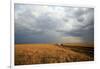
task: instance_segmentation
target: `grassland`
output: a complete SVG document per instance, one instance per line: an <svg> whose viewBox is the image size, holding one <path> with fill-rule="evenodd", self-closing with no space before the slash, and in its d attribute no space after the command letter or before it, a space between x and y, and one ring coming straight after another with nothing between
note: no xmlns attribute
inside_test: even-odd
<svg viewBox="0 0 100 69"><path fill-rule="evenodd" d="M94 59L94 47L92 46L81 45L79 44L80 45L75 44L77 45L71 44L66 44L62 46L54 44L16 44L15 47L15 65L24 65L35 64L39 64L54 63L58 63L73 62L88 61L93 61Z"/></svg>

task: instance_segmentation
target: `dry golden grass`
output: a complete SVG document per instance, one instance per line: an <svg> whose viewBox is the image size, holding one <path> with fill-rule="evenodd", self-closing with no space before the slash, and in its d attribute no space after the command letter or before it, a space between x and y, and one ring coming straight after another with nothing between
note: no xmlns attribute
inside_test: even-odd
<svg viewBox="0 0 100 69"><path fill-rule="evenodd" d="M70 62L85 61L89 61L93 60L93 57L92 57L81 52L79 52L75 51L70 48L61 47L54 44L16 44L15 49L15 65L21 65L34 64L38 64L53 63L59 63Z"/></svg>

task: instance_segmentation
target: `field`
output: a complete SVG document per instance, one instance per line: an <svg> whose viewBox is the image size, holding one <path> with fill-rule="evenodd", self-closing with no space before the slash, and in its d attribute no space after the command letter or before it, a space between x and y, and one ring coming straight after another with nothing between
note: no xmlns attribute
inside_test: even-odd
<svg viewBox="0 0 100 69"><path fill-rule="evenodd" d="M24 65L35 64L39 64L54 63L58 63L73 62L88 61L93 61L94 59L94 47L90 45L76 44L65 44L61 45L55 44L16 44L15 47L15 65Z"/></svg>

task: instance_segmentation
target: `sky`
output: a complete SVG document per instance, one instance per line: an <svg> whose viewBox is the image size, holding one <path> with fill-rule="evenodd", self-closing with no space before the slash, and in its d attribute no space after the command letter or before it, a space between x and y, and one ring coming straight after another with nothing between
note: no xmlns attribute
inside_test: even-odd
<svg viewBox="0 0 100 69"><path fill-rule="evenodd" d="M16 45L18 43L83 43L87 42L89 43L93 43L94 39L94 10L93 8L77 7L62 6L46 5L42 5L26 4L15 4L14 7L14 14L15 36L15 41Z"/></svg>

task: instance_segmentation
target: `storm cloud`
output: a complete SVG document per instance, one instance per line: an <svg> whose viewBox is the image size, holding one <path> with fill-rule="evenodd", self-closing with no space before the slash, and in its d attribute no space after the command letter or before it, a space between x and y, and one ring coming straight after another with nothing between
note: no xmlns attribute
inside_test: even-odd
<svg viewBox="0 0 100 69"><path fill-rule="evenodd" d="M15 4L14 10L15 12L14 16L15 26L15 43L61 43L78 42L93 42L94 40L94 10L93 8L77 7L58 6L43 5L39 5L19 4Z"/></svg>

